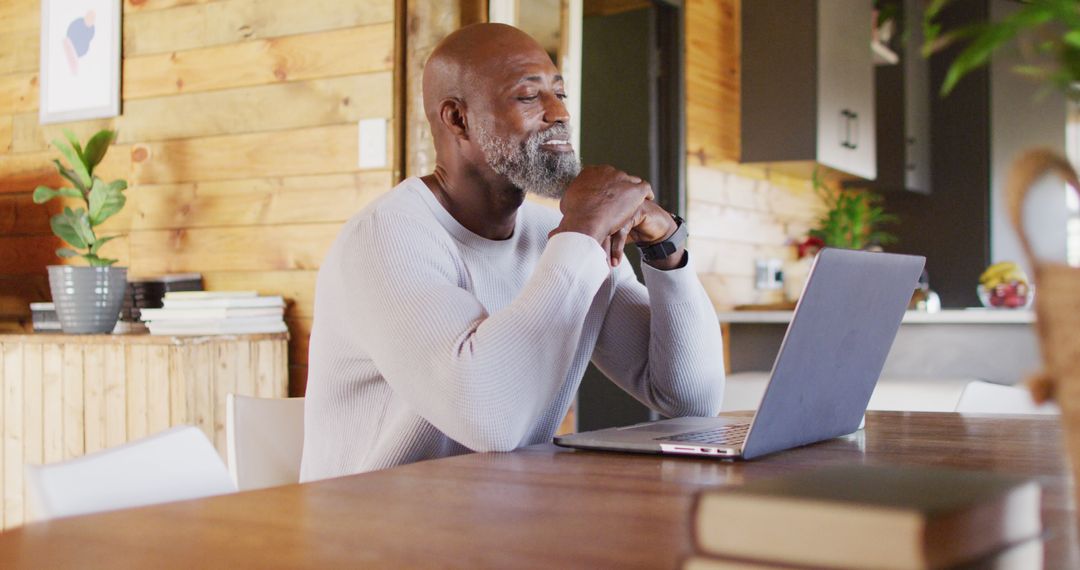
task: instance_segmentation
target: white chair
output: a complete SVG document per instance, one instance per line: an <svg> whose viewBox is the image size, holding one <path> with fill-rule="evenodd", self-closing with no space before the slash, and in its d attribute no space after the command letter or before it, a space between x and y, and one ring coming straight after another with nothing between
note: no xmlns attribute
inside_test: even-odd
<svg viewBox="0 0 1080 570"><path fill-rule="evenodd" d="M1019 387L1000 385L982 381L972 381L965 388L959 400L955 411L961 413L1020 414L1057 414L1061 412L1057 406L1051 403L1040 405L1036 404L1027 390Z"/></svg>
<svg viewBox="0 0 1080 570"><path fill-rule="evenodd" d="M233 480L239 490L249 490L284 485L299 482L300 465L302 453L304 426L304 398L290 398L280 399L247 397L229 393L226 400L226 426L228 466Z"/></svg>
<svg viewBox="0 0 1080 570"><path fill-rule="evenodd" d="M231 493L236 490L223 463L213 446L199 429L191 426L179 426L139 440L60 463L25 466L31 520L40 520Z"/></svg>

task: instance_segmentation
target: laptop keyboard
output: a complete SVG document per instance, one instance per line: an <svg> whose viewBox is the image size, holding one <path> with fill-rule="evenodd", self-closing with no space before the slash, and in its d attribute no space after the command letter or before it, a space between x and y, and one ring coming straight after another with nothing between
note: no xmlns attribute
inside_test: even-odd
<svg viewBox="0 0 1080 570"><path fill-rule="evenodd" d="M671 436L667 436L655 439L660 440L700 443L719 445L735 445L740 444L744 441L749 428L751 424L748 423L744 424L733 424L711 429L684 433Z"/></svg>

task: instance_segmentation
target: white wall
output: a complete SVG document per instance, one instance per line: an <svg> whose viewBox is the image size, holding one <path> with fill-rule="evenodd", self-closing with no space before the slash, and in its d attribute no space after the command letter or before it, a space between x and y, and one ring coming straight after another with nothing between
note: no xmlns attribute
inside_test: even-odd
<svg viewBox="0 0 1080 570"><path fill-rule="evenodd" d="M1016 51L1007 46L996 54L991 64L991 181L991 257L992 261L1012 260L1020 262L1031 272L1009 218L1004 193L1009 169L1014 159L1025 150L1036 146L1051 147L1066 156L1066 136L1067 110L1065 97L1058 92L1044 89L1045 84L1016 74L1012 70L1021 60ZM1046 179L1033 191L1025 209L1025 225L1030 239L1041 257L1066 263L1066 228L1068 217L1063 183L1056 179ZM996 20L1016 9L1018 4L1009 0L991 0L991 15Z"/></svg>

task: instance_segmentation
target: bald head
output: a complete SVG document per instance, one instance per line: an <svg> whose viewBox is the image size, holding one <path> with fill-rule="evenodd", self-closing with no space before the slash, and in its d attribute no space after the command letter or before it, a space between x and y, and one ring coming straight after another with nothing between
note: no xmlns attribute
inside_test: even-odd
<svg viewBox="0 0 1080 570"><path fill-rule="evenodd" d="M481 23L467 26L457 30L446 37L435 47L425 66L423 74L423 98L425 113L435 130L441 103L448 99L467 100L469 94L487 95L494 80L502 79L518 63L534 62L539 59L550 64L550 59L539 43L526 33L512 26L493 23Z"/></svg>
<svg viewBox="0 0 1080 570"><path fill-rule="evenodd" d="M424 69L423 92L425 112L431 127L436 153L436 168L468 178L492 180L495 185L508 187L516 193L533 192L550 196L559 196L580 168L571 146L563 80L547 53L527 34L511 26L499 24L475 24L456 31L445 38L433 51Z"/></svg>

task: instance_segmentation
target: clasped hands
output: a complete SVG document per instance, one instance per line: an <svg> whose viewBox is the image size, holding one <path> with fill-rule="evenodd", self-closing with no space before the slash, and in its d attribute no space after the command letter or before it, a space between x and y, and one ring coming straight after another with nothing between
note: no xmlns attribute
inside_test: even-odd
<svg viewBox="0 0 1080 570"><path fill-rule="evenodd" d="M677 226L671 215L654 201L654 195L650 183L608 165L584 167L579 175L570 184L562 198L560 208L563 214L562 222L550 235L568 231L579 232L593 237L609 255L611 267L617 266L621 261L627 240L645 244L658 243L676 232ZM682 255L674 256L681 260Z"/></svg>

